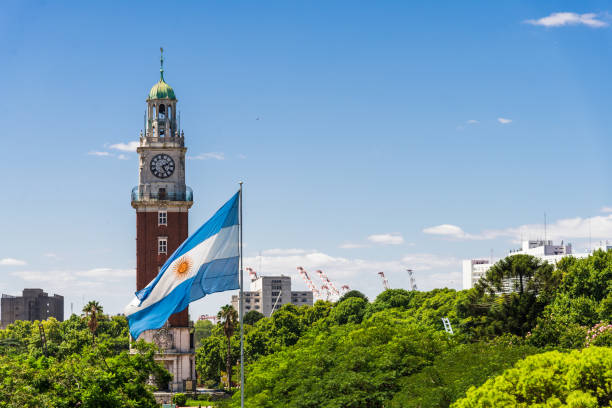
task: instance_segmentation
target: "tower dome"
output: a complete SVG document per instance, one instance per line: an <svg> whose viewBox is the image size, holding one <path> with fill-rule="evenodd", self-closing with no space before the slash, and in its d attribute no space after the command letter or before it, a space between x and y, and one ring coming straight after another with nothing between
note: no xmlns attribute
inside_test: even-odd
<svg viewBox="0 0 612 408"><path fill-rule="evenodd" d="M165 99L176 100L175 94L173 88L164 81L163 75L163 71L160 79L151 89L149 93L148 99Z"/></svg>
<svg viewBox="0 0 612 408"><path fill-rule="evenodd" d="M159 48L162 52L160 60L160 79L151 89L149 93L148 100L160 99L164 99L177 100L173 89L170 85L165 82L163 74L164 74L163 63L163 48Z"/></svg>

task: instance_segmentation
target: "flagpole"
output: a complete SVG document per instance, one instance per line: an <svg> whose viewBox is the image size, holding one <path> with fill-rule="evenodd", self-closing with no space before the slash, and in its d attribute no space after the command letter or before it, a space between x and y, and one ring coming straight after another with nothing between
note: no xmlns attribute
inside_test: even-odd
<svg viewBox="0 0 612 408"><path fill-rule="evenodd" d="M243 312L244 308L243 301L244 294L243 287L244 282L243 279L243 249L242 247L243 231L242 196L242 189L243 181L238 182L240 186L239 193L239 204L240 220L239 224L240 228L239 239L240 269L240 289L239 300L240 298L239 306L240 310L239 312L240 334L240 378L241 408L244 408L244 388L245 384L244 379L244 342L243 319Z"/></svg>

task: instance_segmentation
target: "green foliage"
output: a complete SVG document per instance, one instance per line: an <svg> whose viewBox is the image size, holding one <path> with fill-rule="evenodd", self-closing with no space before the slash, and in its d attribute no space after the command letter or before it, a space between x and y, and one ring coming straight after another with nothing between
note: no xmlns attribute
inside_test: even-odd
<svg viewBox="0 0 612 408"><path fill-rule="evenodd" d="M467 396L451 406L458 408L489 407L526 407L530 406L551 407L598 407L608 406L612 400L612 348L591 347L586 349L564 353L553 351L528 357L518 362L514 368L506 370L503 374L489 380L478 388L472 387L467 392Z"/></svg>
<svg viewBox="0 0 612 408"><path fill-rule="evenodd" d="M351 298L360 298L367 302L368 302L368 298L361 292L357 290L350 290L340 297L337 303L341 303L345 300Z"/></svg>
<svg viewBox="0 0 612 408"><path fill-rule="evenodd" d="M601 322L588 330L586 338L586 346L601 346L612 347L612 324Z"/></svg>
<svg viewBox="0 0 612 408"><path fill-rule="evenodd" d="M561 273L554 270L553 266L533 256L519 254L506 257L493 265L474 287L457 305L457 310L463 327L468 330L474 339L489 338L506 333L524 336L535 327L538 317L547 305L554 297L561 278Z"/></svg>
<svg viewBox="0 0 612 408"><path fill-rule="evenodd" d="M194 325L194 342L196 348L200 347L202 340L208 337L212 334L213 325L211 321L207 320L198 320Z"/></svg>
<svg viewBox="0 0 612 408"><path fill-rule="evenodd" d="M419 371L431 363L436 355L450 346L445 333L420 325L406 313L389 310L377 313L360 324L346 324L327 327L322 325L308 332L297 344L260 359L248 368L247 407L379 407L399 389L398 380ZM239 406L239 396L234 396L234 406Z"/></svg>
<svg viewBox="0 0 612 408"><path fill-rule="evenodd" d="M340 325L348 323L361 323L368 303L362 297L350 297L339 303L333 308L330 314L330 317L335 323Z"/></svg>
<svg viewBox="0 0 612 408"><path fill-rule="evenodd" d="M9 340L10 345L0 345L9 351L0 355L0 407L136 407L140 408L157 406L152 394L153 387L148 384L150 376L168 384L171 375L154 360L155 346L140 341L134 345L136 351L132 354L128 352L129 342L126 319L120 315L111 317L101 314L101 307L97 311L96 341L94 347L89 324L91 320L74 315L63 323L52 318L42 322L47 341L47 356L43 355L38 326L39 322L19 321L0 331L0 339Z"/></svg>
<svg viewBox="0 0 612 408"><path fill-rule="evenodd" d="M598 250L593 255L583 259L578 259L571 257L563 258L557 265L558 269L562 275L561 290L572 298L583 297L589 297L598 302L609 296L612 292L612 285L608 284L612 281L612 251L606 251Z"/></svg>
<svg viewBox="0 0 612 408"><path fill-rule="evenodd" d="M258 321L265 317L263 314L255 310L251 310L245 314L243 318L244 318L244 324L250 325L254 325Z"/></svg>
<svg viewBox="0 0 612 408"><path fill-rule="evenodd" d="M183 393L177 393L173 395L172 400L173 403L179 406L183 406L186 404L187 400L187 396Z"/></svg>
<svg viewBox="0 0 612 408"><path fill-rule="evenodd" d="M470 386L483 384L490 376L499 374L505 369L510 368L517 360L538 352L538 348L526 346L510 346L503 344L474 343L461 345L437 356L431 366L426 367L420 372L404 378L399 383L401 389L385 406L391 408L426 407L447 407L454 401L463 396Z"/></svg>

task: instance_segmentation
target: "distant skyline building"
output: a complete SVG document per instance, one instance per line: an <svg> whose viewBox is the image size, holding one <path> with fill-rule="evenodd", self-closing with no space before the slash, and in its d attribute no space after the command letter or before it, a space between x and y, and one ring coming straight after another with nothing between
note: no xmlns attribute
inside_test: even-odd
<svg viewBox="0 0 612 408"><path fill-rule="evenodd" d="M3 294L0 303L0 326L4 328L18 320L22 320L33 321L37 320L41 321L53 317L59 321L64 321L64 297L57 294L50 296L43 289L35 288L27 288L22 291L22 296L15 296Z"/></svg>
<svg viewBox="0 0 612 408"><path fill-rule="evenodd" d="M554 265L563 258L567 256L572 256L576 258L585 258L589 256L594 252L600 249L604 251L612 249L612 244L607 241L601 243L590 251L579 253L574 253L570 243L564 244L563 240L559 245L554 245L552 240L528 240L522 242L521 248L509 252L508 256L522 254L534 256L550 263ZM486 272L500 259L484 258L471 259L463 260L462 265L462 275L463 289L469 289L473 287L476 282L486 274Z"/></svg>
<svg viewBox="0 0 612 408"><path fill-rule="evenodd" d="M279 309L285 304L291 303L297 306L308 305L313 306L313 291L291 291L291 277L282 275L280 276L260 276L251 281L250 291L244 291L244 312L245 314L252 310L258 311L267 317L270 317L274 311ZM231 300L233 308L239 311L239 295L233 295Z"/></svg>

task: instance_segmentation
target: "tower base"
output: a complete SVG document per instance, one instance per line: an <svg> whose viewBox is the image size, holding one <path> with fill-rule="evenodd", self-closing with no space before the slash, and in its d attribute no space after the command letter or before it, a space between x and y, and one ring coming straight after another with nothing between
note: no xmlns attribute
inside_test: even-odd
<svg viewBox="0 0 612 408"><path fill-rule="evenodd" d="M156 344L160 348L160 352L155 355L154 360L164 366L172 376L172 380L169 382L167 390L173 392L195 391L196 387L195 360L195 352L193 342L193 337L190 327L170 327L167 325L157 330L148 330L143 332L138 339L142 339L147 342Z"/></svg>

